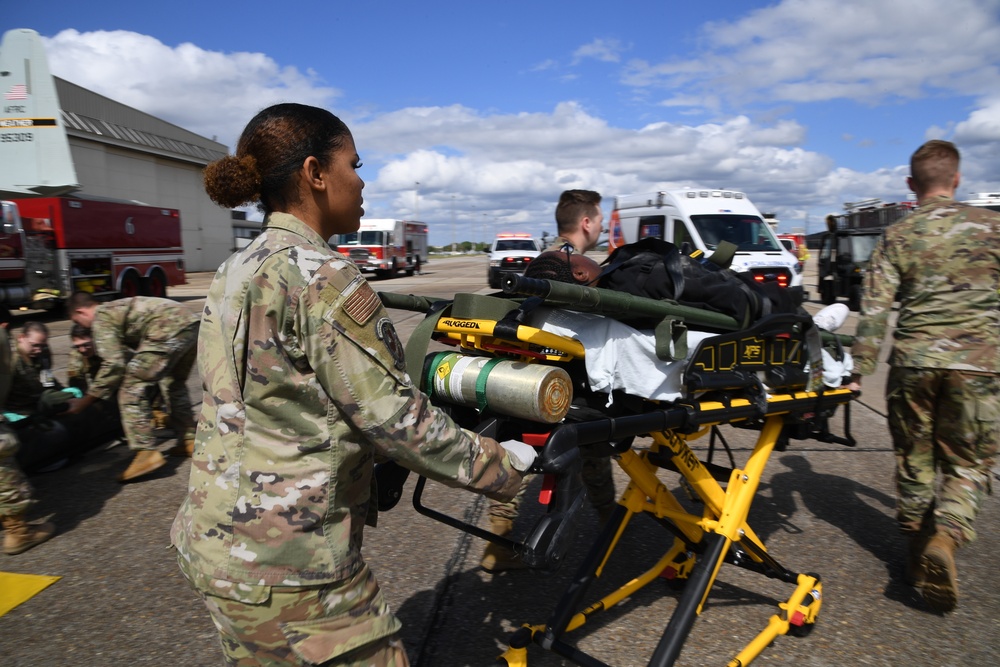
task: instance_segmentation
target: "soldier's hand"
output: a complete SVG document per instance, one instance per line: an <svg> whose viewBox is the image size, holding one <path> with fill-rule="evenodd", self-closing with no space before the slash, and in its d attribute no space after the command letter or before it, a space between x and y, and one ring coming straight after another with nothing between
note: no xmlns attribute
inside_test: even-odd
<svg viewBox="0 0 1000 667"><path fill-rule="evenodd" d="M66 413L71 414L77 414L83 410L86 406L84 399L80 398L72 398L67 401L68 408L65 411Z"/></svg>
<svg viewBox="0 0 1000 667"><path fill-rule="evenodd" d="M531 446L518 440L509 440L499 443L507 452L512 465L517 471L522 473L528 470L534 461L537 455L536 450Z"/></svg>
<svg viewBox="0 0 1000 667"><path fill-rule="evenodd" d="M847 385L845 385L848 390L855 392L861 392L861 376L857 374L852 374L848 379Z"/></svg>

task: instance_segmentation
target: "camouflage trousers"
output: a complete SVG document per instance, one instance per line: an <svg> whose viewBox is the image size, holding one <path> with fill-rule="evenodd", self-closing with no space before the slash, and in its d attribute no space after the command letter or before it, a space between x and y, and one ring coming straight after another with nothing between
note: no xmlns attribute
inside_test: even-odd
<svg viewBox="0 0 1000 667"><path fill-rule="evenodd" d="M974 521L986 496L991 493L991 468L998 451L1000 420L1000 376L941 369L892 367L889 373L886 389L890 431L893 439L896 458L897 518L903 531L911 533L925 529L947 532L959 545L975 540Z"/></svg>
<svg viewBox="0 0 1000 667"><path fill-rule="evenodd" d="M271 587L269 598L260 604L249 604L200 592L219 632L226 663L232 667L282 667L314 665L345 667L407 667L409 663L402 640L397 636L402 624L391 612L375 579L366 564L348 581L317 587Z"/></svg>
<svg viewBox="0 0 1000 667"><path fill-rule="evenodd" d="M21 516L32 503L31 488L25 476L17 464L15 456L19 447L19 441L13 430L5 423L0 423L0 516Z"/></svg>
<svg viewBox="0 0 1000 667"><path fill-rule="evenodd" d="M596 509L608 506L616 501L616 493L612 473L612 465L610 456L591 456L583 453L581 476L585 486L590 504ZM489 516L494 517L515 520L518 514L518 509L525 493L527 485L523 482L514 499L506 502L491 500L488 511Z"/></svg>
<svg viewBox="0 0 1000 667"><path fill-rule="evenodd" d="M118 393L118 401L124 432L130 448L134 450L156 449L156 438L153 432L151 398L156 392L157 384L167 405L170 422L178 441L194 438L195 424L190 397L187 388L187 380L196 361L198 326L196 325L183 331L169 341L153 346L140 346L127 365L126 372Z"/></svg>

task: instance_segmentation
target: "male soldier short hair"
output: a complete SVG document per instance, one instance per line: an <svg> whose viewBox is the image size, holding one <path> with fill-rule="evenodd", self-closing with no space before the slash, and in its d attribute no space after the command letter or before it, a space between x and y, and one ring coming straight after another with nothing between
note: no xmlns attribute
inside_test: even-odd
<svg viewBox="0 0 1000 667"><path fill-rule="evenodd" d="M67 309L71 314L79 308L84 308L98 305L98 303L91 293L83 291L75 291L70 297L67 304Z"/></svg>
<svg viewBox="0 0 1000 667"><path fill-rule="evenodd" d="M921 191L939 188L950 188L958 171L960 159L959 152L953 143L941 140L932 140L925 143L912 154L910 165L910 172L915 186Z"/></svg>
<svg viewBox="0 0 1000 667"><path fill-rule="evenodd" d="M588 216L593 217L597 215L599 205L602 198L600 194L594 191L584 190L568 190L561 193L555 212L555 217L557 224L557 230L560 235L573 232L577 229L578 223L581 217Z"/></svg>
<svg viewBox="0 0 1000 667"><path fill-rule="evenodd" d="M74 323L71 328L69 333L71 340L75 339L92 338L92 330L79 324Z"/></svg>
<svg viewBox="0 0 1000 667"><path fill-rule="evenodd" d="M36 332L43 334L47 338L49 335L49 329L44 323L37 321L29 321L24 323L20 336L27 336Z"/></svg>

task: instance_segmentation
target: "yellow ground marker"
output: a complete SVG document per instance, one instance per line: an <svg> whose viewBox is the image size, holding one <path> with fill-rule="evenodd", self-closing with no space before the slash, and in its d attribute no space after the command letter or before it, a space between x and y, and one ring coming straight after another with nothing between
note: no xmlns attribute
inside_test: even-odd
<svg viewBox="0 0 1000 667"><path fill-rule="evenodd" d="M0 572L0 616L4 615L22 603L30 599L61 578L60 576L37 575Z"/></svg>

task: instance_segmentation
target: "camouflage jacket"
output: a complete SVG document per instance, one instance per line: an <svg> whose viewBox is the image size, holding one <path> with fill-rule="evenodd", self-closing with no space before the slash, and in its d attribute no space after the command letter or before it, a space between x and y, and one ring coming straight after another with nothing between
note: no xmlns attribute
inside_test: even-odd
<svg viewBox="0 0 1000 667"><path fill-rule="evenodd" d="M13 366L12 362L14 353L11 346L8 330L5 326L0 326L0 423L6 421L1 412L6 411L6 403L12 383L13 370Z"/></svg>
<svg viewBox="0 0 1000 667"><path fill-rule="evenodd" d="M894 299L900 303L890 363L895 366L951 369L1000 374L1000 293L1000 215L985 208L970 206L942 196L926 200L910 215L887 228L875 249L865 281L861 317L852 351L855 367L864 376L874 372Z"/></svg>
<svg viewBox="0 0 1000 667"><path fill-rule="evenodd" d="M558 251L563 249L565 245L569 245L572 249L573 252L581 253L569 239L561 236L556 236L546 249Z"/></svg>
<svg viewBox="0 0 1000 667"><path fill-rule="evenodd" d="M101 365L101 358L95 354L89 357L86 357L75 349L70 349L67 365L67 378L68 386L76 388L85 393L87 392L89 384L96 377Z"/></svg>
<svg viewBox="0 0 1000 667"><path fill-rule="evenodd" d="M41 378L42 365L40 357L30 358L20 353L16 346L16 335L10 341L12 371L9 392L4 410L24 415L30 415L36 412L40 398L45 390ZM56 380L52 388L60 389L61 385Z"/></svg>
<svg viewBox="0 0 1000 667"><path fill-rule="evenodd" d="M522 480L497 442L462 430L413 385L406 372L403 348L379 298L351 262L331 249L317 233L292 216L278 213L268 216L263 233L220 267L206 299L198 345L199 367L205 390L187 496L173 524L172 539L180 554L182 569L197 588L249 602L265 598L266 586L318 584L346 579L361 566L362 531L368 514L375 454L387 456L430 478L500 499L513 497Z"/></svg>
<svg viewBox="0 0 1000 667"><path fill-rule="evenodd" d="M101 304L97 307L92 325L92 335L96 353L101 359L100 369L90 385L87 393L99 399L112 397L124 378L128 361L135 352L155 352L168 353L171 348L169 344L179 333L198 324L200 317L173 300L151 297L133 297Z"/></svg>

